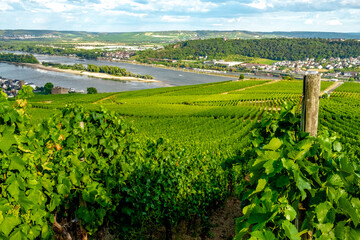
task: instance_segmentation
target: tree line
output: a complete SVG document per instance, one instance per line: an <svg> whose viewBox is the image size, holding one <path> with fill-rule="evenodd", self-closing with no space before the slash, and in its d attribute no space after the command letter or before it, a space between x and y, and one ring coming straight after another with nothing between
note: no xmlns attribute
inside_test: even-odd
<svg viewBox="0 0 360 240"><path fill-rule="evenodd" d="M31 54L24 54L20 55L11 53L0 53L0 61L12 62L25 63L35 63L35 64L39 63L37 59Z"/></svg>
<svg viewBox="0 0 360 240"><path fill-rule="evenodd" d="M27 43L7 42L4 42L0 43L0 49L4 50L13 51L19 51L31 53L45 54L50 55L64 56L75 55L76 57L88 59L96 59L101 56L101 53L96 50L75 49L70 47L60 47L42 46L38 45L40 44L32 43Z"/></svg>
<svg viewBox="0 0 360 240"><path fill-rule="evenodd" d="M135 74L126 70L125 68L121 68L114 66L110 66L106 65L102 66L98 66L93 64L87 64L87 66L80 64L69 65L56 63L48 62L41 63L45 66L51 66L57 68L64 69L68 69L75 70L92 72L99 73L104 73L116 76L133 77L147 79L154 79L154 77L150 75L147 75Z"/></svg>
<svg viewBox="0 0 360 240"><path fill-rule="evenodd" d="M192 60L207 56L210 59L220 59L230 55L240 55L249 57L264 58L276 60L303 60L307 58L323 59L324 58L337 57L344 58L360 56L360 42L355 40L346 40L312 39L261 39L243 40L235 39L231 40L217 39L210 39L206 40L191 40L169 45L163 49L157 50L147 50L136 53L136 60L142 60L150 58L169 59L173 59L180 60L185 59Z"/></svg>

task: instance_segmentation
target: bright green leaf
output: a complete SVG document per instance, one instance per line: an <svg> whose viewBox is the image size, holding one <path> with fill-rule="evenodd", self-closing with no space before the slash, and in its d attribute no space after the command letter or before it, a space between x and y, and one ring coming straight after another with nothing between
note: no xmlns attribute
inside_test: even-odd
<svg viewBox="0 0 360 240"><path fill-rule="evenodd" d="M337 174L333 174L329 176L327 180L327 184L325 185L329 186L330 184L330 186L341 187L345 184L344 183L341 177Z"/></svg>
<svg viewBox="0 0 360 240"><path fill-rule="evenodd" d="M274 172L274 166L273 168L274 160L270 160L266 162L263 166L265 168L265 172L268 176L269 175Z"/></svg>
<svg viewBox="0 0 360 240"><path fill-rule="evenodd" d="M251 233L251 238L248 240L276 240L275 235L269 230L267 230L263 229L262 231L258 230L259 231L255 231Z"/></svg>
<svg viewBox="0 0 360 240"><path fill-rule="evenodd" d="M263 190L265 187L267 183L267 180L265 179L259 179L258 182L257 186L255 190L251 195L255 194L259 192L263 191Z"/></svg>
<svg viewBox="0 0 360 240"><path fill-rule="evenodd" d="M25 162L18 156L12 156L11 158L11 162L9 168L9 170L19 170L17 171L22 172L22 170L23 170L25 166Z"/></svg>
<svg viewBox="0 0 360 240"><path fill-rule="evenodd" d="M275 151L280 148L283 142L281 142L283 141L277 138L274 138L269 142L270 143L266 145L262 148L266 150L271 150Z"/></svg>
<svg viewBox="0 0 360 240"><path fill-rule="evenodd" d="M315 210L316 216L317 214L317 218L320 224L321 223L325 223L332 219L328 219L328 215L329 211L333 208L332 204L329 202L323 202L316 206Z"/></svg>
<svg viewBox="0 0 360 240"><path fill-rule="evenodd" d="M311 189L311 185L302 178L299 174L300 173L296 173L294 177L295 177L296 184L301 193L302 197L302 201L303 200L305 199L307 195L305 191L306 189L310 190Z"/></svg>
<svg viewBox="0 0 360 240"><path fill-rule="evenodd" d="M318 229L324 234L328 233L333 229L334 225L335 224L329 223L325 223L327 224L316 224L317 229Z"/></svg>
<svg viewBox="0 0 360 240"><path fill-rule="evenodd" d="M298 236L298 232L296 228L292 223L287 220L285 220L284 222L283 220L282 227L285 231L286 236L291 240L301 240L301 238L302 237Z"/></svg>
<svg viewBox="0 0 360 240"><path fill-rule="evenodd" d="M285 209L285 216L287 220L292 221L294 220L297 214L295 210L291 205L287 205Z"/></svg>
<svg viewBox="0 0 360 240"><path fill-rule="evenodd" d="M15 201L18 201L20 192L20 186L17 180L15 180L8 186L7 191L12 195L10 196L14 197Z"/></svg>
<svg viewBox="0 0 360 240"><path fill-rule="evenodd" d="M350 216L356 228L359 222L359 218L355 210L355 208L353 208L350 202L350 201L343 197L342 196L339 200L339 207L346 213Z"/></svg>
<svg viewBox="0 0 360 240"><path fill-rule="evenodd" d="M333 147L334 151L339 152L341 152L342 148L341 143L340 143L336 141L336 142L333 143Z"/></svg>
<svg viewBox="0 0 360 240"><path fill-rule="evenodd" d="M4 233L6 235L4 236L9 236L10 232L18 225L21 223L20 217L19 219L18 217L11 215L6 215L4 220L0 225L0 231Z"/></svg>
<svg viewBox="0 0 360 240"><path fill-rule="evenodd" d="M47 207L50 212L54 211L56 207L58 207L61 201L60 196L57 194L53 194L55 195L51 198L50 205L47 206Z"/></svg>
<svg viewBox="0 0 360 240"><path fill-rule="evenodd" d="M9 240L26 240L28 239L27 234L26 236L24 232L23 234L21 227L20 227L16 229L15 229L13 233L9 236Z"/></svg>

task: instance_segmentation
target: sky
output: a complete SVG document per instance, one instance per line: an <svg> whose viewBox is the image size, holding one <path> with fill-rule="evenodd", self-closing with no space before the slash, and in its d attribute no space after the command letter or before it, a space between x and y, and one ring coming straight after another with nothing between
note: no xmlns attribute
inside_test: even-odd
<svg viewBox="0 0 360 240"><path fill-rule="evenodd" d="M97 32L125 32L148 31L183 30L241 30L269 32L274 31L303 31L360 32L360 0L242 0L238 1L232 0L0 0L0 29L30 29L86 31Z"/></svg>

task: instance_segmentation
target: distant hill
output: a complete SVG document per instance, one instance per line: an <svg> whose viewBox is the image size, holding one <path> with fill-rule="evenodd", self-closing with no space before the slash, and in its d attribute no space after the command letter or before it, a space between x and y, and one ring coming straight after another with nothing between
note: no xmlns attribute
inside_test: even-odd
<svg viewBox="0 0 360 240"><path fill-rule="evenodd" d="M148 59L181 59L194 60L206 56L210 59L223 59L232 56L244 56L254 58L259 58L275 60L303 60L307 58L314 58L320 60L324 58L337 57L344 58L360 56L360 41L354 40L334 40L314 38L308 39L304 38L256 39L234 39L226 40L219 38L217 39L195 40L181 42L167 45L163 49L142 51L137 53L136 58L140 61Z"/></svg>
<svg viewBox="0 0 360 240"><path fill-rule="evenodd" d="M0 39L38 40L81 41L94 41L114 43L141 44L150 44L173 43L190 40L219 38L232 39L254 39L277 38L325 38L360 39L360 33L346 33L324 32L262 32L240 31L183 31L133 32L118 33L112 32L103 33L97 32L71 31L34 30L0 30Z"/></svg>
<svg viewBox="0 0 360 240"><path fill-rule="evenodd" d="M336 39L360 39L360 33L349 33L329 32L313 32L299 31L296 31L292 32L275 32L269 33L278 36L290 37L299 38L317 38ZM263 32L260 34L270 34L267 32Z"/></svg>
<svg viewBox="0 0 360 240"><path fill-rule="evenodd" d="M238 39L253 39L272 38L281 37L270 34L260 34L255 32L241 31L179 31L137 32L127 32L123 33L109 32L102 33L98 32L67 31L36 30L0 30L0 39L33 39L37 40L54 39L64 40L85 41L91 41L129 43L143 44L150 43L150 44L157 43L172 43L190 40L219 38Z"/></svg>

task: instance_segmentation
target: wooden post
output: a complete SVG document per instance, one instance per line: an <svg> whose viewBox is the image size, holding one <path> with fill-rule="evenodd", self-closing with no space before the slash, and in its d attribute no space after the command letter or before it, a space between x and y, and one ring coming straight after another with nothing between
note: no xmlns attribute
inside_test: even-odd
<svg viewBox="0 0 360 240"><path fill-rule="evenodd" d="M300 127L302 132L308 132L312 136L317 137L318 123L319 100L321 81L321 74L310 74L304 76L303 85L302 111L301 120L301 125Z"/></svg>
<svg viewBox="0 0 360 240"><path fill-rule="evenodd" d="M304 76L303 83L302 109L301 119L301 123L300 127L302 132L308 132L312 136L317 137L318 123L319 102L319 98L321 86L321 74L310 74ZM295 220L295 224L298 231L301 232L301 226L305 218L305 214L308 203L306 202L299 202L299 208L297 216ZM301 239L304 240L312 239L312 233L309 232L301 235Z"/></svg>

